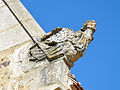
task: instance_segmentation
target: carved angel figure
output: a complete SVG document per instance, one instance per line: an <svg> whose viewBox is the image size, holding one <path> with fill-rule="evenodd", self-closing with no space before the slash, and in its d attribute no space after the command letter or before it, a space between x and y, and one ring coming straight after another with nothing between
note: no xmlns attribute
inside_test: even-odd
<svg viewBox="0 0 120 90"><path fill-rule="evenodd" d="M41 37L38 41L37 41L39 45L45 53L49 58L52 62L52 60L57 60L58 58L62 58L70 68L72 67L74 62L84 55L85 52L87 48L89 43L93 40L93 35L96 30L96 24L94 20L91 21L89 20L84 23L82 28L76 32L75 32L71 29L59 27L54 29L50 32ZM37 60L39 61L44 59L45 55L43 55L42 51L41 51L37 48L33 48L33 46L30 50L31 60L34 59L32 60Z"/></svg>

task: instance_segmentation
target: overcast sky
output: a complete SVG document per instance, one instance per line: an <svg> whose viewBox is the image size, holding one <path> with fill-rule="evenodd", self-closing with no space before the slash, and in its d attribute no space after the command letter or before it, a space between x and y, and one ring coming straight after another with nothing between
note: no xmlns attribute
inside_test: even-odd
<svg viewBox="0 0 120 90"><path fill-rule="evenodd" d="M88 48L83 57L78 60L75 64L71 71L76 77L77 80L81 83L85 90L120 90L120 39L120 0L21 0L24 5L36 20L45 31L46 33L57 27L64 27L76 30L80 30L83 24L86 20L95 20L97 24L97 29L94 35L94 39L90 44Z"/></svg>

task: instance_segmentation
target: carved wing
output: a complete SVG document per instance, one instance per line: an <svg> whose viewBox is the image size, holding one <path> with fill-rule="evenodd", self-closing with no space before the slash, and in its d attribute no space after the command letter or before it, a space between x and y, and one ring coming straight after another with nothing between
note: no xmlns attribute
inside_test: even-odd
<svg viewBox="0 0 120 90"><path fill-rule="evenodd" d="M48 32L48 33L41 37L41 41L43 41L47 39L51 36L62 30L62 27L59 27L54 29L50 32Z"/></svg>
<svg viewBox="0 0 120 90"><path fill-rule="evenodd" d="M41 38L41 41L44 41L44 43L52 46L56 45L58 43L62 43L69 40L70 38L74 37L74 33L75 34L73 30L67 28L63 28L59 27L60 28L56 28Z"/></svg>

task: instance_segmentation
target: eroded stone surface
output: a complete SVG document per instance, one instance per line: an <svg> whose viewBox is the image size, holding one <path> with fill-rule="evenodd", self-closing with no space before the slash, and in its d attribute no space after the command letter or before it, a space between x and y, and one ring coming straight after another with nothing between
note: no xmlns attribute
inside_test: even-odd
<svg viewBox="0 0 120 90"><path fill-rule="evenodd" d="M71 88L68 83L69 83L68 75L70 71L68 67L65 63L62 57L61 57L50 62L46 59L45 59L41 61L30 61L29 58L29 50L33 45L33 43L29 42L27 44L23 45L17 49L13 52L8 54L6 60L1 60L2 64L7 61L11 61L10 62L7 66L2 66L0 69L0 87L1 89L10 90L44 90L52 90L56 89L67 90L69 88L71 90Z"/></svg>
<svg viewBox="0 0 120 90"><path fill-rule="evenodd" d="M56 61L48 62L47 58L42 61L36 62L29 61L28 55L29 49L32 45L31 43L27 43L27 44L22 46L19 48L15 50L13 54L8 55L8 60L10 60L10 64L5 67L1 67L0 70L3 73L0 73L0 88L4 88L6 90L14 90L12 89L19 90L21 88L23 90L45 90L46 87L46 90L50 87L53 88L53 87L57 88L60 87L63 89L61 90L66 90L65 88L67 84L67 74L69 73L69 69L68 68L62 59L60 59ZM58 86L53 86L56 85ZM54 89L49 89L52 90Z"/></svg>

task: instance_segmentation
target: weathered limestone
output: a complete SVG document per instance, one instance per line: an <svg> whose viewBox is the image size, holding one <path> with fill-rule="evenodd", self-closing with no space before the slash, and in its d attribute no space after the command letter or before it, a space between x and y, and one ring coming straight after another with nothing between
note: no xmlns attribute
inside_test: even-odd
<svg viewBox="0 0 120 90"><path fill-rule="evenodd" d="M73 30L66 28L57 28L50 32L46 34L36 22L33 18L24 7L19 0L5 0L9 6L24 26L27 29L37 42L41 49L39 48L35 45L33 43L20 24L16 19L15 17L8 8L3 2L4 1L0 0L0 18L1 16L0 25L0 90L84 90L81 86L77 81L70 73L70 69L73 65L73 63L81 57L82 57L88 45L93 39L93 34L96 30L96 26L95 21L88 21L84 24L82 29L75 33L74 32Z"/></svg>
<svg viewBox="0 0 120 90"><path fill-rule="evenodd" d="M15 50L13 54L9 55L7 55L8 57L8 59L7 59L0 64L1 65L0 72L2 72L0 76L0 84L1 90L14 90L12 89L19 90L48 90L49 87L50 89L49 90L55 90L52 88L58 88L59 86L62 90L66 90L65 87L67 88L67 82L68 78L67 74L69 73L69 70L67 66L62 59L57 60L52 62L47 62L49 61L45 59L45 60L39 62L35 62L29 61L28 57L29 49L30 48L32 44L30 43L28 43ZM2 64L6 62L7 65L6 66Z"/></svg>

